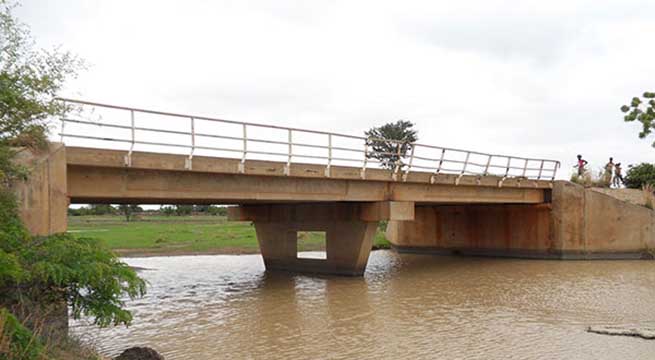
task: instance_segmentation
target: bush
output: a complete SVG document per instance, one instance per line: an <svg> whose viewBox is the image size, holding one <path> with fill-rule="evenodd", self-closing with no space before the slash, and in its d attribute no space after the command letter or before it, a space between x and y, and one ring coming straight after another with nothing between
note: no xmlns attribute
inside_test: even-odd
<svg viewBox="0 0 655 360"><path fill-rule="evenodd" d="M625 177L625 185L627 188L640 189L645 185L655 185L655 165L647 163L642 163L635 166L631 166L627 173Z"/></svg>
<svg viewBox="0 0 655 360"><path fill-rule="evenodd" d="M31 331L26 328L6 309L0 307L0 360L21 359L29 360L46 358L43 346L37 337Z"/></svg>
<svg viewBox="0 0 655 360"><path fill-rule="evenodd" d="M46 237L31 237L20 220L14 195L8 187L0 186L0 303L14 310L22 307L26 304L66 301L72 309L75 318L85 315L93 317L96 324L102 326L124 324L129 324L132 319L131 313L123 309L122 295L126 295L132 298L145 294L145 284L128 265L119 261L115 254L96 239L78 238L65 234ZM13 313L23 321L21 314ZM11 152L0 152L9 156ZM0 155L0 163L4 160Z"/></svg>
<svg viewBox="0 0 655 360"><path fill-rule="evenodd" d="M132 314L123 308L121 296L125 294L131 298L142 296L145 292L145 284L128 265L122 262L98 240L89 238L78 238L65 234L61 234L43 238L33 238L17 251L25 274L20 282L15 282L11 285L15 299L22 297L32 299L57 301L59 297L63 297L71 308L73 317L78 318L82 315L94 317L94 324L101 326L128 324L132 321ZM26 288L23 284L30 284Z"/></svg>
<svg viewBox="0 0 655 360"><path fill-rule="evenodd" d="M604 169L600 169L596 176L589 170L585 171L583 175L579 175L577 171L572 174L570 178L571 182L587 187L608 188L611 184L607 182L605 175L606 174Z"/></svg>

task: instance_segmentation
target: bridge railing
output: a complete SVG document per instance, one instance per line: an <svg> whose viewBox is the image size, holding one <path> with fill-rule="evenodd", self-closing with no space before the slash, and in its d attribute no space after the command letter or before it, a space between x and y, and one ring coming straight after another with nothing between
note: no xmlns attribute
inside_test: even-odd
<svg viewBox="0 0 655 360"><path fill-rule="evenodd" d="M126 166L132 166L132 153L138 148L155 148L160 152L172 152L186 154L186 169L193 169L193 157L200 153L240 159L239 171L244 172L246 160L274 160L286 162L284 173L289 176L293 162L322 164L325 168L325 177L331 177L331 167L340 165L360 168L361 177L365 180L367 168L387 169L394 180L406 181L411 172L427 172L432 174L430 182L434 182L439 174L457 174L456 185L464 175L501 177L500 186L506 178L518 178L534 180L554 180L560 163L554 160L493 154L393 140L253 123L119 106L63 98L59 100L72 105L77 110L62 118L59 133L61 140L77 140L87 146L98 147L102 144L124 144Z"/></svg>

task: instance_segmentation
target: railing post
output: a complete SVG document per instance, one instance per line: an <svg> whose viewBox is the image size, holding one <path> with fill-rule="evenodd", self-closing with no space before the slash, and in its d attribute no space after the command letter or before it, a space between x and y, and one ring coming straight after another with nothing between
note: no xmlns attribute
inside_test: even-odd
<svg viewBox="0 0 655 360"><path fill-rule="evenodd" d="M521 177L525 178L526 176L527 169L528 165L528 161L530 160L526 159L525 160L524 167L522 172L522 176Z"/></svg>
<svg viewBox="0 0 655 360"><path fill-rule="evenodd" d="M325 175L326 177L330 177L331 176L330 171L331 171L332 151L332 134L328 134L328 160L327 165L325 171Z"/></svg>
<svg viewBox="0 0 655 360"><path fill-rule="evenodd" d="M64 136L65 132L65 119L63 115L60 117L61 123L60 141L63 145ZM63 103L64 115L66 112L66 101L62 101Z"/></svg>
<svg viewBox="0 0 655 360"><path fill-rule="evenodd" d="M135 143L135 117L134 110L130 110L131 126L131 144L130 149L126 157L125 158L125 165L129 167L131 167L132 163L132 158L131 158Z"/></svg>
<svg viewBox="0 0 655 360"><path fill-rule="evenodd" d="M538 180L541 180L544 164L544 160L541 160L540 167L538 175Z"/></svg>
<svg viewBox="0 0 655 360"><path fill-rule="evenodd" d="M406 182L407 180L408 175L411 169L414 157L415 148L416 146L412 144L410 159L407 170L404 173L403 177L403 181Z"/></svg>
<svg viewBox="0 0 655 360"><path fill-rule="evenodd" d="M493 155L488 155L488 161L487 161L483 175L483 176L487 176L488 174L489 169L490 165Z"/></svg>
<svg viewBox="0 0 655 360"><path fill-rule="evenodd" d="M438 166L434 174L431 176L430 181L431 184L434 184L436 175L439 175L442 168L442 166L444 159L446 150L444 147L441 152L441 154Z"/></svg>
<svg viewBox="0 0 655 360"><path fill-rule="evenodd" d="M401 167L402 161L401 157L402 145L401 143L397 143L397 158L392 176L393 181L397 181L397 174L398 174Z"/></svg>
<svg viewBox="0 0 655 360"><path fill-rule="evenodd" d="M467 152L467 153L462 170L455 182L455 185L459 185L459 183L461 180L461 179L465 174L470 157L471 152Z"/></svg>
<svg viewBox="0 0 655 360"><path fill-rule="evenodd" d="M368 142L369 141L365 140L364 153L364 158L362 168L360 172L360 175L362 179L365 179L367 165L368 155Z"/></svg>
<svg viewBox="0 0 655 360"><path fill-rule="evenodd" d="M506 171L504 175L500 181L498 183L498 187L500 188L502 187L504 182L507 178L509 175L510 168L511 164L512 157L507 156L509 157L507 157Z"/></svg>
<svg viewBox="0 0 655 360"><path fill-rule="evenodd" d="M243 150L242 158L239 164L238 168L238 172L243 174L244 172L245 174L245 163L247 155L247 126L246 124L242 124L243 142L243 147L242 152Z"/></svg>
<svg viewBox="0 0 655 360"><path fill-rule="evenodd" d="M290 174L290 168L292 157L292 130L288 128L288 156L287 163L284 170L284 174L287 176L291 175Z"/></svg>
<svg viewBox="0 0 655 360"><path fill-rule="evenodd" d="M560 162L558 161L556 162L555 163L555 167L554 165L553 173L551 181L555 181L557 171L560 166Z"/></svg>
<svg viewBox="0 0 655 360"><path fill-rule="evenodd" d="M186 170L192 170L192 161L195 149L195 119L192 117L190 118L191 122L191 142L192 148L191 146L191 151L185 165Z"/></svg>

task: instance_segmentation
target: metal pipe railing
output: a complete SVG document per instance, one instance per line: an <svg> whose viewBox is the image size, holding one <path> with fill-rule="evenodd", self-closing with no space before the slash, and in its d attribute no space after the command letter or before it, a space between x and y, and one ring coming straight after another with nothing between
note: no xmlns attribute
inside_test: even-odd
<svg viewBox="0 0 655 360"><path fill-rule="evenodd" d="M59 98L62 102L75 104L82 108L89 107L129 112L130 125L76 119L65 117L61 117L61 139L70 138L129 143L129 150L125 158L125 166L132 166L132 154L136 145L162 146L188 149L186 164L187 169L192 170L192 162L197 150L201 150L240 153L239 171L245 173L245 164L250 155L259 155L285 158L284 175L290 175L293 159L310 159L321 160L325 167L325 176L330 178L333 162L361 163L361 179L366 178L366 170L371 167L381 168L383 163L380 158L394 159L389 170L392 179L398 180L398 175L402 172L402 180L407 181L409 174L416 169L425 170L432 174L430 182L434 183L436 175L448 173L458 175L455 184L465 175L501 177L499 187L506 178L513 177L535 180L554 180L560 165L559 161L486 153L414 143L399 140L357 136L330 132L244 122L199 116L126 107L71 99ZM137 126L138 114L155 115L162 118L185 118L190 120L188 131L154 126ZM117 137L100 136L72 130L67 124L74 124L130 131L129 139ZM216 132L197 131L199 121L241 126L241 136L233 136ZM178 135L190 138L190 145L177 142L148 141L136 135L143 133ZM248 127L275 130L281 130L287 133L286 139L270 139L248 136ZM304 142L293 142L302 135L320 135L326 137L327 144ZM287 152L252 149L249 144L264 144L286 146ZM207 146L198 144L198 138L208 138L225 140L223 146ZM352 147L334 144L340 140L363 142L363 148L358 146ZM321 155L302 153L300 149L324 150L327 154ZM336 151L359 154L358 158L335 156ZM242 145L230 147L228 141L238 141ZM375 150L385 144L390 151ZM505 170L499 175L494 170ZM497 164L505 160L505 165ZM437 158L433 150L437 150Z"/></svg>

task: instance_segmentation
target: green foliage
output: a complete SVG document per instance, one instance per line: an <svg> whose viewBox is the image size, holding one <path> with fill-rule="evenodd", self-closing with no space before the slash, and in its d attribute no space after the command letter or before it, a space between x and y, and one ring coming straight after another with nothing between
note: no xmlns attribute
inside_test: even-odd
<svg viewBox="0 0 655 360"><path fill-rule="evenodd" d="M642 125L642 129L639 134L639 138L645 138L655 130L655 92L646 92L641 96L644 98L634 97L629 105L624 105L621 107L621 111L626 114L623 119L627 122L639 121ZM655 148L655 141L653 144Z"/></svg>
<svg viewBox="0 0 655 360"><path fill-rule="evenodd" d="M143 209L137 205L127 204L123 204L118 206L118 208L121 214L125 216L127 222L129 222L132 218L134 213L143 212Z"/></svg>
<svg viewBox="0 0 655 360"><path fill-rule="evenodd" d="M217 216L227 216L227 207L223 206L216 206L212 205L208 207L207 212L212 215Z"/></svg>
<svg viewBox="0 0 655 360"><path fill-rule="evenodd" d="M35 49L27 27L16 20L11 13L16 4L0 0L0 304L11 310L0 309L0 359L30 359L45 358L38 337L46 335L39 332L38 323L42 320L35 309L42 305L67 303L72 309L73 317L91 316L99 326L127 324L132 320L131 314L123 308L122 296L126 295L131 298L143 295L146 283L99 241L62 235L39 238L31 238L19 219L16 202L11 189L14 183L27 179L29 173L26 168L14 164L13 160L17 152L16 147L27 147L37 151L47 146L48 119L72 110L54 99L67 78L74 76L82 64L75 56L55 50L50 52ZM38 330L32 334L24 325Z"/></svg>
<svg viewBox="0 0 655 360"><path fill-rule="evenodd" d="M630 167L625 177L625 186L628 188L637 189L641 189L645 185L650 185L655 186L655 164L643 163L638 165Z"/></svg>
<svg viewBox="0 0 655 360"><path fill-rule="evenodd" d="M13 17L12 10L16 5L4 0L0 0L0 143L16 146L26 146L37 148L45 146L49 117L63 114L68 108L62 103L55 100L56 94L64 84L65 80L76 75L78 69L84 66L81 61L69 53L56 50L50 51L35 48L28 27Z"/></svg>
<svg viewBox="0 0 655 360"><path fill-rule="evenodd" d="M0 223L0 233L5 236L0 241L0 302L7 304L29 299L33 301L44 301L65 299L71 307L75 318L82 315L94 317L95 323L101 326L124 324L129 324L132 319L131 313L123 309L122 295L126 295L132 298L142 296L145 292L145 282L128 266L120 261L115 255L98 240L85 238L77 238L64 234L39 238L32 238L27 235L15 211L15 205L5 191L0 191L0 196L9 199L0 205L0 213L4 214Z"/></svg>
<svg viewBox="0 0 655 360"><path fill-rule="evenodd" d="M369 158L373 158L379 160L382 167L393 170L398 166L403 167L406 165L400 163L402 158L412 149L412 144L418 140L417 135L417 131L412 129L414 124L408 121L400 120L394 123L388 123L380 127L374 127L364 133L367 138L366 142L369 147L369 152L365 155Z"/></svg>
<svg viewBox="0 0 655 360"><path fill-rule="evenodd" d="M168 205L162 205L160 208L160 212L165 215L168 216L176 215L175 214L176 210L175 207Z"/></svg>
<svg viewBox="0 0 655 360"><path fill-rule="evenodd" d="M78 208L68 208L68 214L72 216L77 216L100 215L109 215L118 214L119 210L112 206L107 204L91 204L91 205Z"/></svg>
<svg viewBox="0 0 655 360"><path fill-rule="evenodd" d="M175 213L177 216L190 215L193 211L193 205L175 205Z"/></svg>
<svg viewBox="0 0 655 360"><path fill-rule="evenodd" d="M124 293L131 298L141 297L145 292L145 284L128 265L122 262L98 240L87 238L77 238L64 234L42 238L35 238L21 250L20 256L29 276L26 281L31 284L43 284L38 288L50 291L61 290L66 297L74 318L78 318L82 315L94 317L96 325L102 326L128 324L132 319L131 313L123 309L121 297ZM18 287L17 292L27 292L28 297L31 293Z"/></svg>
<svg viewBox="0 0 655 360"><path fill-rule="evenodd" d="M0 360L14 360L12 359L31 360L42 359L46 358L43 346L39 340L31 331L26 328L6 309L0 307Z"/></svg>

